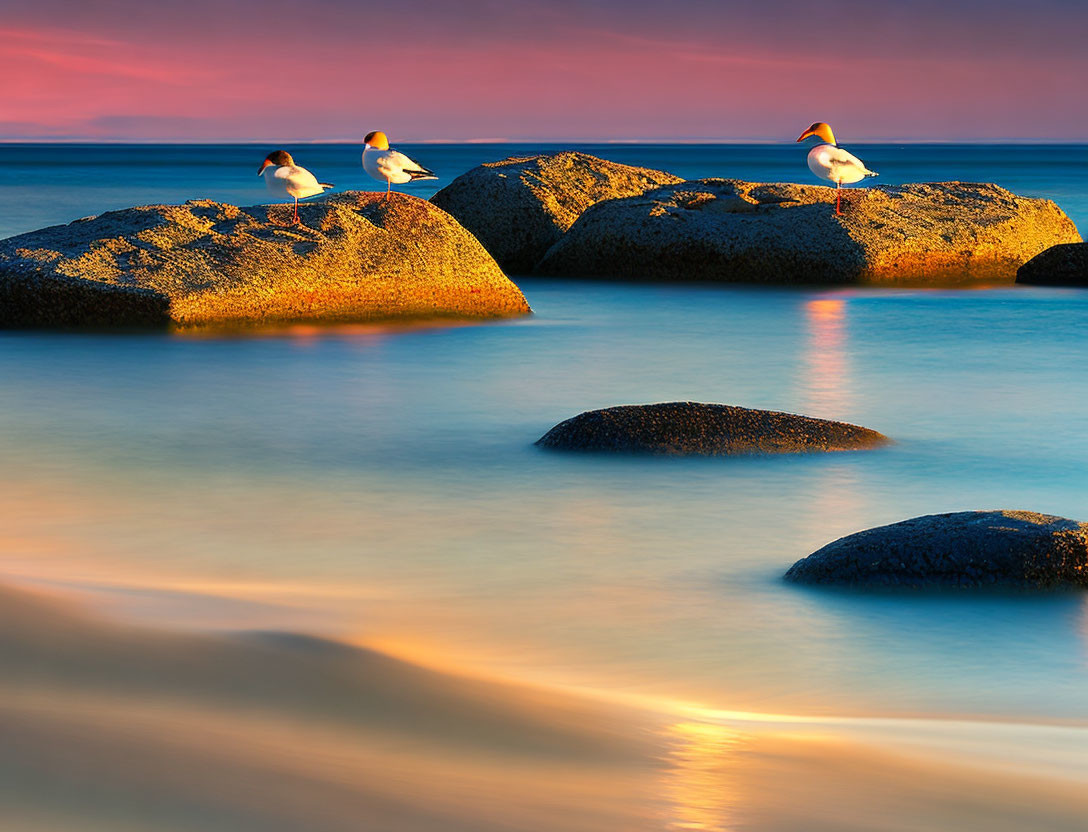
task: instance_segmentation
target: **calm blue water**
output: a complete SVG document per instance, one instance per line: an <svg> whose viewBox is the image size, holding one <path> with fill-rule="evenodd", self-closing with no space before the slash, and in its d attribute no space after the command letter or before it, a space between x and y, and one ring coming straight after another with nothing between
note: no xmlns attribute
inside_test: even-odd
<svg viewBox="0 0 1088 832"><path fill-rule="evenodd" d="M991 715L1088 719L1088 596L882 599L802 590L779 582L789 564L842 534L924 513L979 508L1027 508L1088 520L1088 292L1015 287L986 291L803 291L628 285L518 280L537 314L529 319L477 326L203 338L157 335L0 334L0 493L2 572L100 586L116 609L195 626L305 626L504 669L513 674L704 702L715 707L787 712ZM877 428L897 440L892 448L864 454L737 460L600 459L550 455L531 446L555 422L594 406L679 399L717 401L843 419ZM245 202L263 198L255 172L265 148L5 147L1 226L6 234L123 205L204 196ZM1022 192L1054 196L1084 225L1088 212L1084 148L858 147L887 180L990 179ZM784 179L805 172L799 147L590 148L617 160L669 168L679 174ZM340 184L362 185L353 148L306 146L297 160ZM423 146L409 150L448 176L510 148ZM219 600L247 602L225 612Z"/></svg>
<svg viewBox="0 0 1088 832"><path fill-rule="evenodd" d="M266 201L266 191L255 170L272 147L249 145L0 145L0 237L136 204L179 203L188 199L207 198L244 205ZM849 147L880 175L880 184L951 180L995 182L1020 194L1055 199L1083 231L1088 225L1088 145L859 145ZM398 148L437 172L442 179L404 186L404 190L425 198L474 165L512 155L575 148L619 162L663 169L686 178L716 176L761 181L808 181L812 178L805 164L806 146L785 142L780 145L633 145L621 144L562 146L497 144L455 145L403 145ZM289 148L298 163L312 170L319 178L346 189L379 189L361 170L359 146L312 144Z"/></svg>

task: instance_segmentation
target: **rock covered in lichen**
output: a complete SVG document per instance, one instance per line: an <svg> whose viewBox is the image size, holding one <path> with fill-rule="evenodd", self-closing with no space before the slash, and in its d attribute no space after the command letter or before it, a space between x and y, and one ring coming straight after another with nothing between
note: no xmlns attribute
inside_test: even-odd
<svg viewBox="0 0 1088 832"><path fill-rule="evenodd" d="M785 578L795 583L869 587L963 589L991 586L1030 589L1088 586L1088 524L1055 516L1026 511L972 511L924 516L859 532L834 541L793 565Z"/></svg>
<svg viewBox="0 0 1088 832"><path fill-rule="evenodd" d="M290 226L291 205L240 207L203 200L176 206L145 206L112 212L0 241L0 325L8 327L43 327L243 323L294 321L363 321L394 318L487 317L523 314L530 311L522 293L503 273L477 240L450 216L428 202L407 195L348 192L298 206L303 224Z"/></svg>
<svg viewBox="0 0 1088 832"><path fill-rule="evenodd" d="M543 275L652 280L744 282L779 284L820 283L921 283L1012 282L1020 265L1052 245L1081 240L1073 222L1050 200L1021 197L995 185L953 182L849 189L843 191L843 215L835 215L835 189L816 185L764 184L724 179L706 179L663 186L634 197L601 203L587 210L545 256L535 270Z"/></svg>
<svg viewBox="0 0 1088 832"><path fill-rule="evenodd" d="M664 184L681 182L680 178L661 171L615 163L585 153L565 151L559 153L510 158L481 165L458 177L434 196L432 201L455 217L475 235L509 274L527 273L587 208L603 201L636 195Z"/></svg>
<svg viewBox="0 0 1088 832"><path fill-rule="evenodd" d="M872 448L889 442L886 436L870 429L850 424L779 412L716 404L689 402L618 406L585 412L553 427L536 444L546 448L573 451L636 453L662 455L723 455L770 454L839 451Z"/></svg>
<svg viewBox="0 0 1088 832"><path fill-rule="evenodd" d="M1054 246L1033 257L1018 270L1016 282L1023 284L1088 287L1088 243L1068 243Z"/></svg>

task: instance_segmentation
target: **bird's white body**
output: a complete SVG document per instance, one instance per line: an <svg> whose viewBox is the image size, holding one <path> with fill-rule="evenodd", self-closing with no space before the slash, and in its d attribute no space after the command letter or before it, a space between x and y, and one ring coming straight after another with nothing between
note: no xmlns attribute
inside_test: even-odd
<svg viewBox="0 0 1088 832"><path fill-rule="evenodd" d="M378 181L393 184L404 184L414 180L437 179L437 177L399 151L388 149L378 149L367 145L362 154L362 164L365 171L373 178Z"/></svg>
<svg viewBox="0 0 1088 832"><path fill-rule="evenodd" d="M296 165L286 165L278 166L270 165L261 172L269 191L279 195L283 195L297 199L317 195L323 193L325 188L309 170Z"/></svg>
<svg viewBox="0 0 1088 832"><path fill-rule="evenodd" d="M876 176L877 174L867 169L864 163L852 154L837 146L829 144L820 144L811 149L807 157L808 168L818 177L833 182L837 185L851 184L861 181L867 176Z"/></svg>

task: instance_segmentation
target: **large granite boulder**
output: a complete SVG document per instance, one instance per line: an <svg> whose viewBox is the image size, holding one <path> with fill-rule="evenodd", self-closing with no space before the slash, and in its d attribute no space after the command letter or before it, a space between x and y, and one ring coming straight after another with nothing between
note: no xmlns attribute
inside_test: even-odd
<svg viewBox="0 0 1088 832"><path fill-rule="evenodd" d="M884 435L864 427L785 413L724 405L689 402L620 406L585 412L553 427L536 444L546 448L573 451L636 453L660 455L710 455L770 454L852 450L876 447L890 441Z"/></svg>
<svg viewBox="0 0 1088 832"><path fill-rule="evenodd" d="M587 208L602 201L637 195L664 184L679 183L681 179L665 172L610 162L584 153L567 151L560 153L511 158L478 166L457 178L431 198L434 203L451 214L477 237L508 274L527 273Z"/></svg>
<svg viewBox="0 0 1088 832"><path fill-rule="evenodd" d="M1088 243L1067 243L1054 246L1037 255L1019 268L1015 282L1025 284L1061 286L1088 286Z"/></svg>
<svg viewBox="0 0 1088 832"><path fill-rule="evenodd" d="M1065 586L1088 586L1088 524L1054 516L1025 511L972 511L924 516L855 533L835 541L795 564L785 575L787 580L799 583L869 587L938 588L971 588L987 586L1023 588L1053 588Z"/></svg>
<svg viewBox="0 0 1088 832"><path fill-rule="evenodd" d="M1022 198L994 185L951 182L844 190L843 216L834 214L835 189L812 185L750 183L737 180L706 179L661 187L636 197L597 204L585 212L539 263L536 271L543 275L654 280L743 282L783 284L808 283L900 283L1012 282L1020 265L1052 245L1081 240L1073 223L1051 200Z"/></svg>
<svg viewBox="0 0 1088 832"><path fill-rule="evenodd" d="M405 195L347 192L299 206L302 225L288 226L291 205L240 207L203 200L179 206L148 206L116 211L0 241L0 327L31 327L252 323L299 320L359 321L391 318L490 317L528 313L526 299L474 237L447 214L426 201Z"/></svg>

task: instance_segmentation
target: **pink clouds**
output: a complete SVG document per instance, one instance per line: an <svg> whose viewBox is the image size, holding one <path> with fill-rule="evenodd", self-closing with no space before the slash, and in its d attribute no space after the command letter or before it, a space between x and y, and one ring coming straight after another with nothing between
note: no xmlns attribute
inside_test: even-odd
<svg viewBox="0 0 1088 832"><path fill-rule="evenodd" d="M5 111L0 136L181 139L353 139L380 126L400 140L463 140L489 136L535 139L761 139L788 135L815 119L832 121L850 140L950 138L1088 138L1080 81L1088 74L1088 60L1072 48L1061 20L1013 32L1015 22L950 17L924 37L899 7L876 3L847 36L831 37L802 17L819 7L787 2L787 11L723 15L720 4L674 2L669 15L657 4L629 3L621 16L608 0L580 3L465 3L456 11L414 0L372 8L329 0L297 7L280 0L218 4L197 0L183 6L111 2L90 14L81 5L45 0L37 17L25 13L0 33L0 71L5 79ZM970 23L980 35L963 40ZM997 3L991 17L1000 17L1006 4Z"/></svg>
<svg viewBox="0 0 1088 832"><path fill-rule="evenodd" d="M215 73L196 64L154 54L153 50L64 30L45 29L0 30L0 76L6 77L5 108L8 119L22 121L28 130L37 128L42 135L63 137L71 131L96 136L93 120L112 110L122 112L156 107L154 102L173 91L176 103L183 101L195 84L215 82Z"/></svg>

